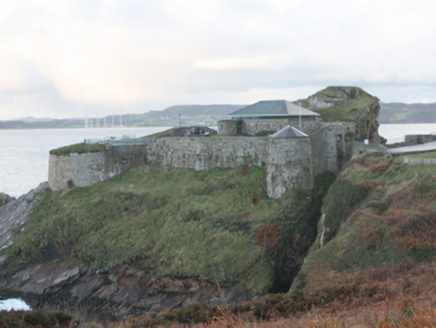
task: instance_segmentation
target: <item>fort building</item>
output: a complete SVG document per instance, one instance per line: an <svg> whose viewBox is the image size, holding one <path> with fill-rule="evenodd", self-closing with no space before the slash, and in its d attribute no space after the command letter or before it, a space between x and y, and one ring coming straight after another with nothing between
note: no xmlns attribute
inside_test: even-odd
<svg viewBox="0 0 436 328"><path fill-rule="evenodd" d="M139 138L132 144L118 144L114 142L106 142L107 151L98 153L72 154L62 156L50 154L49 187L53 190L62 190L74 186L86 186L122 173L133 167L142 165L167 166L200 170L219 168L232 168L240 166L259 166L266 165L267 173L267 195L272 198L279 198L283 193L292 188L303 189L313 189L315 176L327 171L337 174L340 170L347 150L344 135L355 128L355 122L338 122L332 123L322 122L318 114L283 100L261 101L230 114L231 119L218 122L218 135L211 137L212 131L198 127L181 129L177 132L154 138ZM254 136L264 130L277 132L267 136Z"/></svg>
<svg viewBox="0 0 436 328"><path fill-rule="evenodd" d="M310 132L320 128L320 123L319 114L294 104L285 100L264 100L243 108L234 112L229 114L230 120L223 120L218 123L218 130L220 135L256 135L256 133L263 131L277 131L289 125L295 127L304 132Z"/></svg>

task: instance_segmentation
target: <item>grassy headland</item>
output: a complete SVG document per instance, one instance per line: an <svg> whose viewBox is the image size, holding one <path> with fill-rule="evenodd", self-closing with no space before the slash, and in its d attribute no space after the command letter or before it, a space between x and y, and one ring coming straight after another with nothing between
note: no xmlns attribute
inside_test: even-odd
<svg viewBox="0 0 436 328"><path fill-rule="evenodd" d="M6 250L11 255L11 259L40 260L41 253L51 246L63 247L85 264L107 265L112 262L128 264L157 271L159 275L171 275L200 276L204 279L217 279L223 284L242 283L256 293L265 292L271 287L278 254L283 251L284 241L290 234L301 235L308 227L307 215L313 210L311 206L312 200L310 191L290 190L278 200L268 199L265 188L266 167L251 167L197 171L185 169L159 168L146 166L133 169L122 175L86 188L76 188L64 193L44 192L24 230L20 232L15 243ZM332 183L327 177L326 184Z"/></svg>

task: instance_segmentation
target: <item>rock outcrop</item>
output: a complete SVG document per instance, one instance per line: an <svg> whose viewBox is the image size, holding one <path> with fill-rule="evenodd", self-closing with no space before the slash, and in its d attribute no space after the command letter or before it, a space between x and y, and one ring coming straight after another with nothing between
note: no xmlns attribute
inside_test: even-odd
<svg viewBox="0 0 436 328"><path fill-rule="evenodd" d="M11 197L10 195L0 192L0 207L3 206L12 201L15 200L15 197Z"/></svg>
<svg viewBox="0 0 436 328"><path fill-rule="evenodd" d="M332 122L337 121L345 121L356 122L356 134L347 136L349 141L356 140L362 140L367 139L379 142L384 140L378 133L379 124L377 119L380 109L379 99L369 94L362 89L357 87L334 87L332 86L318 92L306 99L300 100L294 103L300 103L304 107L320 113L323 120Z"/></svg>
<svg viewBox="0 0 436 328"><path fill-rule="evenodd" d="M0 207L0 250L10 246L15 241L16 237L14 230L27 222L32 211L34 203L38 199L37 195L47 187L47 183L42 183L37 188L30 191L17 199L11 197L5 194L0 194L0 200L4 205ZM0 257L0 263L2 258Z"/></svg>
<svg viewBox="0 0 436 328"><path fill-rule="evenodd" d="M11 269L0 265L0 297L7 298L19 296L34 309L60 310L72 313L76 313L84 320L114 321L126 316L139 316L151 311L166 311L187 306L192 303L213 304L232 304L254 299L253 294L241 285L235 285L228 288L222 288L214 281L204 281L199 277L159 277L152 271L135 269L126 265L102 267L87 267L83 268L81 264L64 258L55 260L51 263L32 265L22 265L15 269ZM52 249L45 256L62 255L63 249Z"/></svg>

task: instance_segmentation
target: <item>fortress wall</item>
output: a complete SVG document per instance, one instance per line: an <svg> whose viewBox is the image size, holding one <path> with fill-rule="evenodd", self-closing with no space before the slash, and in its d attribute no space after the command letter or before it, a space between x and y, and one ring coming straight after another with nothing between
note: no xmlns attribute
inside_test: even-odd
<svg viewBox="0 0 436 328"><path fill-rule="evenodd" d="M244 124L245 130L248 135L254 135L259 132L264 130L269 131L277 131L289 125L299 129L299 118L287 118L285 119L270 119L248 120L243 120ZM301 130L306 133L310 133L320 128L320 123L318 119L314 118L307 117L303 117L301 123L302 127Z"/></svg>
<svg viewBox="0 0 436 328"><path fill-rule="evenodd" d="M340 151L343 146L343 140L338 140L339 136L337 136L332 132L331 128L327 126L310 135L313 170L314 177L326 171L329 171L335 174L339 173L339 169L338 148Z"/></svg>
<svg viewBox="0 0 436 328"><path fill-rule="evenodd" d="M313 188L314 178L312 167L312 160L311 143L310 138L270 138L268 140L267 182L267 192L269 197L274 198L278 198L290 188L307 189Z"/></svg>
<svg viewBox="0 0 436 328"><path fill-rule="evenodd" d="M54 191L68 189L68 181L72 181L75 186L83 187L108 179L106 164L106 154L102 152L95 153L89 153L81 154L73 153L68 156L62 156L50 155L49 160L49 171L48 186Z"/></svg>
<svg viewBox="0 0 436 328"><path fill-rule="evenodd" d="M244 120L244 123L246 131L248 135L254 135L259 132L264 130L269 131L277 131L291 124L292 125L288 119L254 119L252 120Z"/></svg>
<svg viewBox="0 0 436 328"><path fill-rule="evenodd" d="M344 136L349 132L356 133L356 123L354 122L350 122L342 121L340 122L333 122L323 123L324 126L330 126L333 133L338 135L339 134L344 135Z"/></svg>
<svg viewBox="0 0 436 328"><path fill-rule="evenodd" d="M419 158L403 157L403 162L404 164L415 165L436 165L436 158Z"/></svg>
<svg viewBox="0 0 436 328"><path fill-rule="evenodd" d="M389 149L382 145L375 143L371 143L367 145L363 144L365 143L361 141L355 141L351 142L346 142L347 155L360 157L366 154L377 152L381 152L387 154L389 154Z"/></svg>
<svg viewBox="0 0 436 328"><path fill-rule="evenodd" d="M314 176L327 170L337 173L337 164L335 143L337 137L326 127L310 137L297 138L248 137L227 137L223 136L211 137L169 137L155 138L150 145L126 144L108 145L106 152L80 154L74 153L68 156L50 156L49 180L49 187L53 190L64 190L73 185L81 187L88 186L101 181L107 180L128 170L133 167L147 164L159 166L167 166L200 170L219 168L232 168L245 165L252 166L260 166L267 163L267 190L269 197L278 198L289 188L308 189L313 188Z"/></svg>
<svg viewBox="0 0 436 328"><path fill-rule="evenodd" d="M128 145L109 146L107 152L100 152L80 154L73 153L68 156L62 156L50 155L49 160L49 172L48 185L54 191L63 190L68 188L70 184L80 187L88 186L98 182L107 180L128 170L133 167L146 164L146 145Z"/></svg>
<svg viewBox="0 0 436 328"><path fill-rule="evenodd" d="M218 134L221 135L228 135L226 136L236 135L237 133L237 124L239 121L242 125L243 127L243 121L241 120L222 120L218 122Z"/></svg>
<svg viewBox="0 0 436 328"><path fill-rule="evenodd" d="M151 165L189 168L197 170L202 170L216 168L231 168L243 165L251 165L260 166L267 161L267 142L266 138L256 137L231 137L191 138L182 137L180 138L156 138L147 152L147 160Z"/></svg>

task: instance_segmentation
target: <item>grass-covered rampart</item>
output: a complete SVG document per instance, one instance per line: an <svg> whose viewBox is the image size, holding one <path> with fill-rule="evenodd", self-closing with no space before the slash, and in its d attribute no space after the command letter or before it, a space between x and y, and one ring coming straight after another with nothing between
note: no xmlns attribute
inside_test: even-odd
<svg viewBox="0 0 436 328"><path fill-rule="evenodd" d="M242 283L255 292L265 292L271 287L278 256L285 244L281 240L293 234L301 237L308 228L308 213L313 212L311 191L290 190L277 200L269 199L266 194L266 167L251 167L197 171L185 169L147 167L139 167L113 179L84 188L76 188L63 193L54 193L49 190L45 191L36 205L25 230L18 233L18 239L6 251L11 255L10 263L21 259L26 261L41 260L41 255L52 245L68 249L72 256L87 264L106 265L112 262L128 264L157 271L159 275L171 275L200 276L204 279L217 279L222 284Z"/></svg>
<svg viewBox="0 0 436 328"><path fill-rule="evenodd" d="M93 143L95 144L81 143L77 143L79 144L74 144L51 150L50 151L50 155L63 156L67 156L73 153L84 154L84 153L99 152L103 152L107 151L107 148L105 144Z"/></svg>

